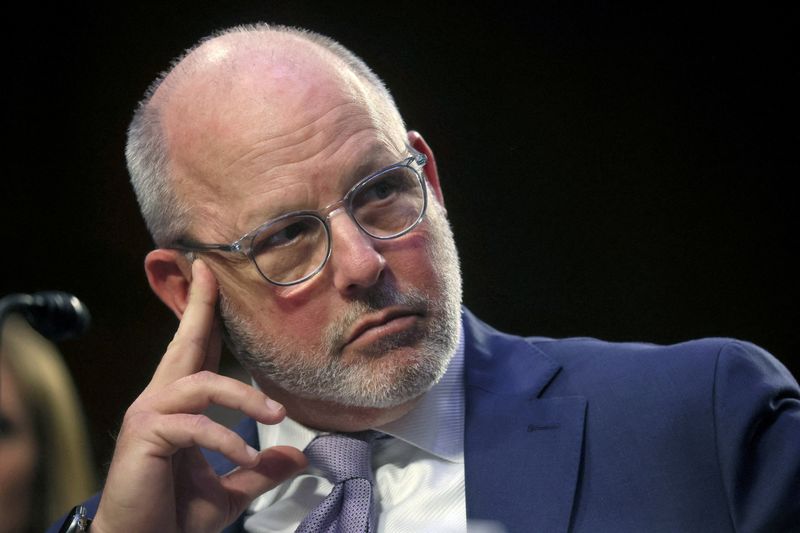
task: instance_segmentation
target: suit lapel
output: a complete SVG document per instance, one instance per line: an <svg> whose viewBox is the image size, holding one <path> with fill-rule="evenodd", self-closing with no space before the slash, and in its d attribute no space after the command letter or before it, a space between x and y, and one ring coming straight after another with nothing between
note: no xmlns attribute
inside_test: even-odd
<svg viewBox="0 0 800 533"><path fill-rule="evenodd" d="M543 391L561 369L553 360L521 338L502 334L481 323L465 310L464 324L466 373L465 466L467 513L469 519L500 521L510 531L567 531L569 525L581 460L586 402L582 397L542 397Z"/></svg>
<svg viewBox="0 0 800 533"><path fill-rule="evenodd" d="M237 434L244 439L247 444L259 450L257 425L254 419L248 418L243 418L233 430ZM216 451L201 449L206 459L218 475L224 474L234 469L237 466L221 453Z"/></svg>
<svg viewBox="0 0 800 533"><path fill-rule="evenodd" d="M248 418L244 418L233 430L244 439L247 444L259 450L257 426L255 420ZM237 466L219 452L207 450L203 450L204 455L217 474L221 475L230 471ZM237 518L237 520L224 529L221 533L240 533L244 531L244 513Z"/></svg>

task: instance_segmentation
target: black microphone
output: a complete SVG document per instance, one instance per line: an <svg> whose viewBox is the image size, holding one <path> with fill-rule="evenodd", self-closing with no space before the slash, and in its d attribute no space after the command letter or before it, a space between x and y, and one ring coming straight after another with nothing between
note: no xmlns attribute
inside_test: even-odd
<svg viewBox="0 0 800 533"><path fill-rule="evenodd" d="M39 333L53 341L59 341L81 336L88 330L91 320L89 312L85 305L75 296L65 292L57 291L43 291L32 294L11 294L0 299L0 326L8 314L16 312L22 314L27 320Z"/></svg>

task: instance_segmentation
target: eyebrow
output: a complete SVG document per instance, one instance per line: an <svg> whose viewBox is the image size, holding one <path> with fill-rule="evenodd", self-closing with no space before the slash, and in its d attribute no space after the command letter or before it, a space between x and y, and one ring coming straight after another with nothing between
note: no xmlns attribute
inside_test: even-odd
<svg viewBox="0 0 800 533"><path fill-rule="evenodd" d="M377 172L382 169L394 165L404 160L402 159L396 159L394 155L385 151L380 154L376 154L364 159L351 171L340 177L340 183L345 184L342 193L342 197L357 182Z"/></svg>
<svg viewBox="0 0 800 533"><path fill-rule="evenodd" d="M399 163L405 160L404 156L392 153L384 147L377 151L371 151L369 155L361 159L357 166L352 170L333 176L341 187L341 195L334 201L338 201L343 196L359 181L377 172L382 169ZM288 203L291 207L284 205L276 209L274 205L265 206L263 210L258 211L258 218L254 215L248 218L259 221L252 224L246 232L251 232L266 223L290 213L298 211L315 211L322 209L325 205L320 205L313 207L302 207L304 201L296 198Z"/></svg>

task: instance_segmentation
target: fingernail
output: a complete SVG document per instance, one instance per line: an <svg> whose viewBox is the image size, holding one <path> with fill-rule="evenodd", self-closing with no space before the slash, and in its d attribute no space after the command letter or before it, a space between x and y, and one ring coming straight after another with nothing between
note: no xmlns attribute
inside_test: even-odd
<svg viewBox="0 0 800 533"><path fill-rule="evenodd" d="M275 401L270 398L267 398L266 401L267 408L275 413L277 413L283 409L283 405Z"/></svg>

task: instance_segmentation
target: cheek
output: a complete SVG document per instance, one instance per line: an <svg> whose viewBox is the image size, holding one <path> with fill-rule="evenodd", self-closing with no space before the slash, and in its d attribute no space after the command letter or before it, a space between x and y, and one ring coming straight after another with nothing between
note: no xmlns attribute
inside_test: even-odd
<svg viewBox="0 0 800 533"><path fill-rule="evenodd" d="M0 507L4 520L15 516L26 517L32 501L34 480L36 471L36 462L37 452L35 440L30 434L19 434L0 442Z"/></svg>
<svg viewBox="0 0 800 533"><path fill-rule="evenodd" d="M31 413L25 408L15 382L7 370L4 365L0 370L0 407L12 426L8 434L0 437L0 520L4 520L0 527L0 531L6 531L10 520L27 519L29 507L33 499L33 486L36 473L36 463L38 456L38 445L35 437ZM13 526L8 530L16 530Z"/></svg>
<svg viewBox="0 0 800 533"><path fill-rule="evenodd" d="M409 289L416 289L428 292L433 291L438 285L438 273L435 268L430 251L433 239L425 227L415 231L404 239L397 241L395 246L388 247L381 252L386 259L389 272L400 290Z"/></svg>
<svg viewBox="0 0 800 533"><path fill-rule="evenodd" d="M3 483L14 484L15 482L24 485L34 477L35 469L36 448L33 439L21 438L14 438L13 440L0 448L0 470Z"/></svg>
<svg viewBox="0 0 800 533"><path fill-rule="evenodd" d="M318 275L310 283L289 287L279 287L271 285L260 278L253 280L221 273L218 279L226 297L234 306L238 313L246 317L259 331L270 337L289 341L300 346L309 346L318 340L315 336L321 331L320 325L327 325L337 311L330 309L330 298L324 289L325 275Z"/></svg>
<svg viewBox="0 0 800 533"><path fill-rule="evenodd" d="M325 327L334 319L335 313L327 304L326 300L320 298L313 300L307 301L300 305L295 301L277 300L273 302L274 312L263 321L266 330L290 339L299 345L307 347L316 343Z"/></svg>

